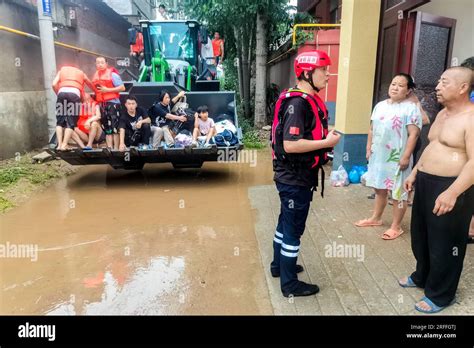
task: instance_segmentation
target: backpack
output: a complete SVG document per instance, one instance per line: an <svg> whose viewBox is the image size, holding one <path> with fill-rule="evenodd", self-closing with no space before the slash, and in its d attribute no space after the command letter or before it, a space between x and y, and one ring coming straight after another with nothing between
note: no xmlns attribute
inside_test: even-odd
<svg viewBox="0 0 474 348"><path fill-rule="evenodd" d="M238 142L237 136L234 133L227 129L224 129L224 130L213 137L214 141L215 144L219 147L224 147L236 145Z"/></svg>

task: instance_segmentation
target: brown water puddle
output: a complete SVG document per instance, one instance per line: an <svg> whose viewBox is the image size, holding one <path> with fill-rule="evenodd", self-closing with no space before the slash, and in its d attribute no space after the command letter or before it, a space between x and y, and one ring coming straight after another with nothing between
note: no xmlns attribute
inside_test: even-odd
<svg viewBox="0 0 474 348"><path fill-rule="evenodd" d="M254 230L254 215L250 207L247 190L251 186L271 183L272 173L270 156L267 150L258 152L257 166L253 167L247 163L234 164L206 163L201 170L173 170L170 165L147 165L143 171L116 171L106 166L87 166L76 174L60 181L22 206L0 217L0 246L10 250L0 261L0 314L273 314L265 278ZM22 258L13 257L13 248L21 245L33 245L32 253Z"/></svg>

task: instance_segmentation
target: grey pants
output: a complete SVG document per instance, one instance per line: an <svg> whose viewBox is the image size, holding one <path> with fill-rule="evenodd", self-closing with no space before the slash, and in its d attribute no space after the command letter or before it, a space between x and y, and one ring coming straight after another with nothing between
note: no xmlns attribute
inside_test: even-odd
<svg viewBox="0 0 474 348"><path fill-rule="evenodd" d="M168 126L159 127L155 126L152 126L151 129L153 136L153 140L152 144L155 149L160 145L164 137L164 139L166 144L169 146L174 144L174 139L170 131Z"/></svg>

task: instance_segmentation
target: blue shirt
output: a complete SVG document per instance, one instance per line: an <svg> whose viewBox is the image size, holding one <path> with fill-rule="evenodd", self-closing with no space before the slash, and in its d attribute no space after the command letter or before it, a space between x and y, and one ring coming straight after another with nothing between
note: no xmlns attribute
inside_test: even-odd
<svg viewBox="0 0 474 348"><path fill-rule="evenodd" d="M123 85L123 81L120 76L116 73L112 72L111 77L112 75L112 80L114 87L117 87ZM120 99L116 98L109 101L108 102L119 104L120 104Z"/></svg>

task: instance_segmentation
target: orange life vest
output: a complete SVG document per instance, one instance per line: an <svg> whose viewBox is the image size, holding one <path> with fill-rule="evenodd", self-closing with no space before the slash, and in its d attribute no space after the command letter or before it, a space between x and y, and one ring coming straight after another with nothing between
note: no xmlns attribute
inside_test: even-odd
<svg viewBox="0 0 474 348"><path fill-rule="evenodd" d="M112 72L117 73L116 69L110 67L102 71L98 71L94 74L92 82L97 89L97 85L104 87L110 88L114 88L112 77ZM97 102L106 102L115 99L119 99L120 95L118 92L107 92L103 93L96 89L96 98L95 98Z"/></svg>
<svg viewBox="0 0 474 348"><path fill-rule="evenodd" d="M144 46L143 37L142 33L138 32L136 38L136 43L130 47L132 52L141 53L143 50L144 52Z"/></svg>
<svg viewBox="0 0 474 348"><path fill-rule="evenodd" d="M80 70L74 67L65 66L60 69L59 76L59 81L58 90L64 87L71 87L76 88L80 91L82 96L84 92L84 73Z"/></svg>
<svg viewBox="0 0 474 348"><path fill-rule="evenodd" d="M84 123L91 117L95 115L96 107L98 104L93 100L92 100L88 103L82 103L79 118L77 125L78 126L80 130L87 134L89 133L89 130L85 128Z"/></svg>

